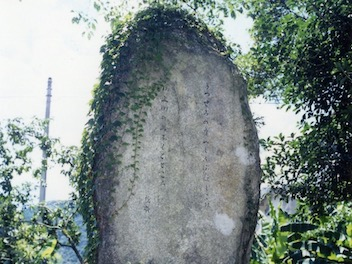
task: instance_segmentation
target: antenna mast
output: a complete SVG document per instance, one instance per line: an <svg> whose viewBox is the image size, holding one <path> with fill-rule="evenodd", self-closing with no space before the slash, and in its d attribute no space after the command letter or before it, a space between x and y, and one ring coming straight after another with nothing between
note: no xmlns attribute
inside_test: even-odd
<svg viewBox="0 0 352 264"><path fill-rule="evenodd" d="M50 112L50 108L52 93L51 95L52 87L52 78L49 77L48 80L46 100L46 105L45 118L47 121L47 123L45 127L45 134L48 138L49 134L49 128ZM43 163L42 173L40 183L40 188L39 201L40 203L45 202L46 192L46 187L47 169L47 165ZM42 158L43 162L47 163L47 154L45 149L43 149Z"/></svg>

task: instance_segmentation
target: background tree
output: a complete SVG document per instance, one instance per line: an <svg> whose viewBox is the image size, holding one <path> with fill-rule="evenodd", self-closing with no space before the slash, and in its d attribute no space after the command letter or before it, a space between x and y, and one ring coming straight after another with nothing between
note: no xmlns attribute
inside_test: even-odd
<svg viewBox="0 0 352 264"><path fill-rule="evenodd" d="M255 43L249 54L241 61L247 63L246 73L251 93L255 95L263 95L269 99L278 98L287 109L292 109L301 116L300 127L300 135L286 138L281 135L275 138L264 141L264 145L272 154L264 166L264 177L279 194L306 200L316 209L322 209L325 204L351 198L352 162L352 42L352 6L350 0L319 0L315 1L305 0L301 1L279 0L254 0L246 1L243 5L254 22L252 33Z"/></svg>
<svg viewBox="0 0 352 264"><path fill-rule="evenodd" d="M38 182L43 168L47 167L48 161L63 165L63 173L71 174L73 170L76 149L72 147L66 148L60 146L58 140L48 138L44 133L45 122L36 120L26 125L20 118L8 121L0 123L0 262L5 264L18 263L55 263L60 258L57 252L60 247L67 246L72 248L81 262L84 262L76 247L80 234L78 229L73 220L76 210L72 203L63 208L49 208L43 204L33 207L33 187L30 183L14 184L14 180L18 180L31 174ZM40 153L45 148L49 161L44 159L37 169L34 160L35 155Z"/></svg>
<svg viewBox="0 0 352 264"><path fill-rule="evenodd" d="M106 22L110 23L112 30L123 21L129 18L133 17L133 15L142 10L151 7L175 8L186 11L191 15L197 19L204 21L206 25L221 37L223 32L222 26L224 23L224 18L235 18L237 13L243 13L243 7L240 5L238 0L224 0L220 1L216 0L137 0L133 1L121 0L110 1L104 0L95 0L90 2L92 9L96 11L96 14L89 14L76 10L72 22L77 24L82 23L86 26L85 31L82 33L90 38L94 33L99 17L103 16Z"/></svg>
<svg viewBox="0 0 352 264"><path fill-rule="evenodd" d="M254 21L252 32L255 43L249 54L239 59L239 63L246 74L251 94L261 95L270 100L277 100L287 109L293 109L301 118L299 125L300 132L298 136L293 134L287 138L281 135L262 141L263 145L271 154L263 165L264 178L275 191L285 197L293 197L303 202L294 215L288 215L280 209L271 208L271 220L263 220L262 232L257 235L253 249L252 263L301 263L305 261L312 263L351 263L351 228L349 219L351 215L351 203L340 202L351 198L352 148L351 142L352 128L352 110L351 106L352 90L351 46L352 42L352 7L350 1L270 1L252 0L243 4Z"/></svg>

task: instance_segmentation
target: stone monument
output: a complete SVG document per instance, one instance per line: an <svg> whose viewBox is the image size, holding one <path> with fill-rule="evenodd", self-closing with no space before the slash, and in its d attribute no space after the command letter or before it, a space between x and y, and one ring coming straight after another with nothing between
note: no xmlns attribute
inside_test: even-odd
<svg viewBox="0 0 352 264"><path fill-rule="evenodd" d="M130 31L126 40L119 48L119 56L113 61L116 65L111 82L106 84L111 96L104 107L104 125L111 128L102 137L101 144L107 146L97 151L94 168L95 176L95 206L99 235L99 243L97 253L98 263L197 264L248 263L258 208L260 173L257 134L247 102L246 85L235 66L223 53L225 49L209 32L191 26L190 18L176 11L152 11L152 15L139 21Z"/></svg>

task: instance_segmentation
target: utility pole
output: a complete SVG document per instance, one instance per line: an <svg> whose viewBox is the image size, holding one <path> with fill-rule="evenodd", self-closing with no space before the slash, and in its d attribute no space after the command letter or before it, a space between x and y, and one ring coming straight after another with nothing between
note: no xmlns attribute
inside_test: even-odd
<svg viewBox="0 0 352 264"><path fill-rule="evenodd" d="M41 203L45 202L46 192L46 188L47 168L47 163L46 165L47 159L47 153L45 149L43 149L42 158L43 162L46 162L43 165L42 169L42 173L40 183L40 187L39 202ZM45 134L48 138L49 134L49 130L50 112L50 108L52 93L51 95L52 87L52 78L49 77L48 80L47 90L46 101L46 105L45 118L47 122L45 128Z"/></svg>

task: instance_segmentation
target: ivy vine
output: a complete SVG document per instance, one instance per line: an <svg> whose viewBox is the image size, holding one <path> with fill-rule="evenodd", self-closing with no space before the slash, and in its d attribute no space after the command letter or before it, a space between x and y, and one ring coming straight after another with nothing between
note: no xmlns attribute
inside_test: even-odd
<svg viewBox="0 0 352 264"><path fill-rule="evenodd" d="M95 262L98 243L98 233L94 199L96 178L105 177L94 169L99 167L116 174L116 166L118 173L122 170L132 170L132 176L129 194L126 199L115 212L116 216L127 203L130 197L133 196L139 171L139 152L144 125L147 115L147 109L152 106L152 102L163 89L170 76L171 66L167 66L164 62L164 40L181 41L176 35L170 34L173 30L187 31L190 36L195 36L211 48L225 55L231 60L232 49L225 46L222 37L218 38L208 30L206 25L184 11L160 6L156 6L142 11L132 18L116 23L112 33L107 37L106 44L100 49L103 56L101 76L99 84L94 88L93 97L91 104L90 117L83 135L79 169L75 182L78 191L80 195L80 209L86 225L89 240L86 250L86 258L90 264ZM132 151L131 164L123 164L121 150L125 147L129 147ZM150 67L156 73L157 77L148 75ZM119 177L111 177L117 181ZM119 184L116 182L109 185Z"/></svg>

